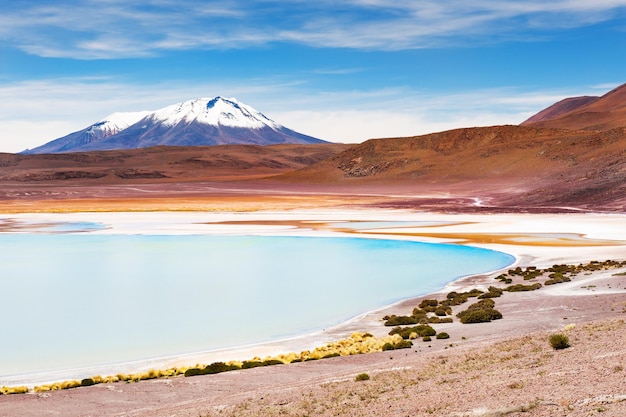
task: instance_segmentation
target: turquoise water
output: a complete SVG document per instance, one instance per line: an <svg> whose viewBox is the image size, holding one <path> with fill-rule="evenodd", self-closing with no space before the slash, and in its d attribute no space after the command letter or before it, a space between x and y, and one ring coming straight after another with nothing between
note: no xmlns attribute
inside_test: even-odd
<svg viewBox="0 0 626 417"><path fill-rule="evenodd" d="M304 237L186 236L67 234L0 234L0 291L5 316L0 331L0 376L112 363L237 346L287 337L332 326L362 313L403 299L437 290L460 276L484 272L504 267L514 261L510 255L471 247L376 239Z"/></svg>

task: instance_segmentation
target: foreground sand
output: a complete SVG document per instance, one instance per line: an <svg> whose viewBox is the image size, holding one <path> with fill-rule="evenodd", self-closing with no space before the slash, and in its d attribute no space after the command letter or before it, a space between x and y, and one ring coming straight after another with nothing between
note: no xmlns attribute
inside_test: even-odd
<svg viewBox="0 0 626 417"><path fill-rule="evenodd" d="M326 415L494 415L513 414L529 409L525 415L626 415L626 339L626 279L613 270L582 275L571 282L529 293L507 293L497 300L497 307L505 318L487 324L463 325L457 322L434 327L451 334L451 339L415 343L413 349L232 372L218 375L102 385L65 391L0 397L0 415L15 416L48 415L81 416ZM164 233L214 232L219 233L290 233L332 235L339 233L358 233L353 229L333 226L334 222L349 220L387 220L430 221L428 225L399 229L359 230L364 235L463 243L504 251L517 256L517 265L546 267L556 263L579 263L593 260L626 259L626 247L623 235L626 216L582 214L554 215L453 215L373 211L318 211L245 214L149 213L150 227ZM233 355L257 353L261 355L339 339L357 330L381 335L387 331L379 319L386 314L408 314L419 300L409 300L317 334L242 352L226 352ZM114 226L110 231L139 232L131 215L118 213L73 214L83 220L98 220ZM493 274L459 279L434 296L440 297L450 291L494 285ZM570 333L572 348L554 352L547 343L547 335L570 324L577 325ZM354 376L366 371L373 379L355 383ZM36 222L47 217L20 215L17 220ZM211 355L194 357L211 361ZM65 214L54 218L63 222Z"/></svg>

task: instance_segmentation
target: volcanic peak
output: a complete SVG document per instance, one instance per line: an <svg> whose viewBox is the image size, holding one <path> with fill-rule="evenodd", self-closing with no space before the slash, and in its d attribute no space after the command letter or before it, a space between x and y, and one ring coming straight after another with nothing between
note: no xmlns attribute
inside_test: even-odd
<svg viewBox="0 0 626 417"><path fill-rule="evenodd" d="M95 123L87 128L85 133L92 136L94 140L108 137L121 132L145 117L151 113L147 111L140 112L116 112Z"/></svg>
<svg viewBox="0 0 626 417"><path fill-rule="evenodd" d="M229 144L270 145L279 144L290 144L325 143L325 141L293 131L271 120L253 108L234 99L217 96L211 99L201 98L171 105L152 112L116 113L82 130L54 140L36 148L24 151L25 154L53 153L144 148L156 146L209 146Z"/></svg>
<svg viewBox="0 0 626 417"><path fill-rule="evenodd" d="M186 124L196 122L217 127L221 126L252 129L260 129L267 127L277 131L281 127L278 123L274 122L261 113L233 98L223 98L219 96L212 99L204 98L200 98L172 105L156 111L149 118L153 121L168 127L173 127L181 123Z"/></svg>

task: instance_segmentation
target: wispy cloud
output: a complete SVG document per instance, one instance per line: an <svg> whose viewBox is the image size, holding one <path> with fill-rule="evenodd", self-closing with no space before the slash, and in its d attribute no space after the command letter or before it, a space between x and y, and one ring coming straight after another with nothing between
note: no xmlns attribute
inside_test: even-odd
<svg viewBox="0 0 626 417"><path fill-rule="evenodd" d="M218 5L188 0L150 0L140 3L115 0L66 0L56 1L44 0L40 2L13 2L5 5L0 21L0 40L34 55L82 59L139 57L154 55L166 50L225 48L238 48L275 42L289 42L319 47L395 50L442 46L467 42L493 41L494 36L504 39L528 36L528 31L548 32L557 28L579 27L623 16L626 9L626 0L557 0L553 1L481 0L472 3L462 0L431 0L413 1L403 0L287 1L223 1Z"/></svg>

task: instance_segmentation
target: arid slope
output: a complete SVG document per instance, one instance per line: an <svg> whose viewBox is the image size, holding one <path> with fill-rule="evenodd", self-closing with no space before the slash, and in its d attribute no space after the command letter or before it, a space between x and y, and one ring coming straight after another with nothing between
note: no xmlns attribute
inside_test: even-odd
<svg viewBox="0 0 626 417"><path fill-rule="evenodd" d="M0 154L0 181L9 181L30 183L69 180L89 181L96 184L122 183L136 180L155 182L176 182L254 178L275 175L301 168L324 159L350 146L339 144L316 144L314 145L278 145L268 146L246 145L234 145L195 147L155 147L143 149L75 153L30 155Z"/></svg>
<svg viewBox="0 0 626 417"><path fill-rule="evenodd" d="M480 128L459 129L416 137L370 140L313 165L277 178L289 182L300 182L313 179L320 183L352 185L368 184L424 187L439 190L463 188L480 196L496 199L503 205L538 206L554 206L565 205L579 207L590 205L622 207L626 205L626 129L621 128L603 132L576 131L518 126L496 126Z"/></svg>
<svg viewBox="0 0 626 417"><path fill-rule="evenodd" d="M548 108L521 124L529 126L558 128L576 130L582 129L587 130L606 130L626 126L626 84L618 87L599 98L590 97L585 104L585 97L579 97L564 100Z"/></svg>

